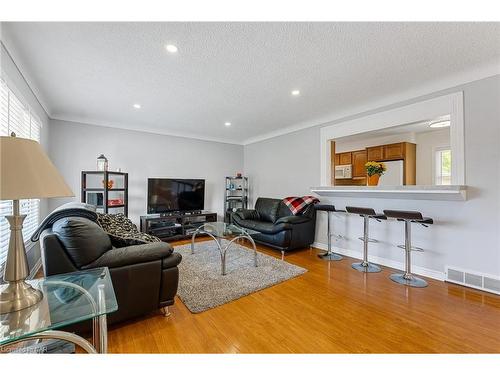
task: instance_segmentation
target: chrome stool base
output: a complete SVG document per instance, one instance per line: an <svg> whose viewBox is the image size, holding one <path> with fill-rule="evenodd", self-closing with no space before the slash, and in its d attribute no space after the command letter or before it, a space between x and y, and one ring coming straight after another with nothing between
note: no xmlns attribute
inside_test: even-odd
<svg viewBox="0 0 500 375"><path fill-rule="evenodd" d="M325 260L339 261L343 259L344 258L340 255L332 252L324 252L326 253L318 254L318 256L319 258Z"/></svg>
<svg viewBox="0 0 500 375"><path fill-rule="evenodd" d="M393 274L389 276L391 280L397 283L413 287L421 288L429 286L428 285L428 283L424 280L420 278L413 275L399 274Z"/></svg>
<svg viewBox="0 0 500 375"><path fill-rule="evenodd" d="M357 263L352 263L352 268L358 271L368 273L374 273L381 272L381 268L378 266L374 264L367 262L361 262Z"/></svg>

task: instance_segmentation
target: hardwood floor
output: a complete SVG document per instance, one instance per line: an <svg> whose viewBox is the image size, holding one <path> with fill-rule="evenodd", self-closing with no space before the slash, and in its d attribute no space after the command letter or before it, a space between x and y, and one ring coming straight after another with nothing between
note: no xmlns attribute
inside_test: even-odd
<svg viewBox="0 0 500 375"><path fill-rule="evenodd" d="M393 270L385 268L379 274L363 274L351 269L352 257L338 262L329 262L318 259L316 248L294 252L284 257L286 261L307 268L308 272L301 276L216 308L193 315L178 298L171 309L172 315L167 318L158 313L109 329L109 352L114 353L455 353L500 352L500 296L429 279L429 287L421 289L405 287L390 281L388 277ZM259 251L278 257L279 253L259 245Z"/></svg>

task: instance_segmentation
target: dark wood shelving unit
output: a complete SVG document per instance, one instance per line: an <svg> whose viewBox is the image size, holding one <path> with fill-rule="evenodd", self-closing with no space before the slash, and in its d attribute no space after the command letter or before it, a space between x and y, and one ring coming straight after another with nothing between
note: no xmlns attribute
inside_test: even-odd
<svg viewBox="0 0 500 375"><path fill-rule="evenodd" d="M89 203L87 197L87 193L102 193L102 204L96 204L97 208L102 209L104 213L108 213L110 208L123 208L123 212L125 216L128 216L128 173L108 171L81 171L81 202L85 203ZM123 192L123 204L109 204L109 192ZM102 175L102 179L100 179L99 183L103 183L103 187L87 187L88 179L88 175ZM123 178L123 187L117 188L108 188L108 183L113 176L119 176Z"/></svg>

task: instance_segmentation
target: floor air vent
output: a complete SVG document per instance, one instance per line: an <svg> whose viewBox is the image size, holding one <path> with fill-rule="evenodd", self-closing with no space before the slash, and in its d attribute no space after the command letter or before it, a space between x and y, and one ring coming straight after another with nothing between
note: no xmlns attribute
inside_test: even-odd
<svg viewBox="0 0 500 375"><path fill-rule="evenodd" d="M455 267L446 267L446 281L462 285L473 288L482 290L500 295L500 278L480 274L467 271L461 270Z"/></svg>

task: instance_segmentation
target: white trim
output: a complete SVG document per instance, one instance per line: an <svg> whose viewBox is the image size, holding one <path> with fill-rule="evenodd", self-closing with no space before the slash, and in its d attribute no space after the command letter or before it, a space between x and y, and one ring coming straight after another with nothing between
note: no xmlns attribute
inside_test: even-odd
<svg viewBox="0 0 500 375"><path fill-rule="evenodd" d="M465 201L467 197L466 192L468 187L460 185L438 185L430 186L406 185L404 186L383 186L371 187L365 186L315 187L309 188L312 192L320 196L335 197L333 196L352 197L400 199L435 200L452 201Z"/></svg>
<svg viewBox="0 0 500 375"><path fill-rule="evenodd" d="M442 272L418 266L412 264L412 273L422 276L430 278L441 281L445 281L446 276L444 272ZM404 270L404 263L400 262L390 259L382 257L369 255L369 260L373 263L388 267L399 270ZM346 249L335 246L333 251L342 255L358 259L362 259L363 257L362 252L354 250ZM328 245L318 242L314 242L312 246L319 249L324 250L328 249Z"/></svg>
<svg viewBox="0 0 500 375"><path fill-rule="evenodd" d="M465 185L464 125L463 114L463 91L441 96L369 115L352 120L320 128L320 136L321 182L322 186L331 186L330 147L330 140L351 135L388 128L395 126L433 119L445 115L450 115L450 143L453 155L452 164L452 185Z"/></svg>

